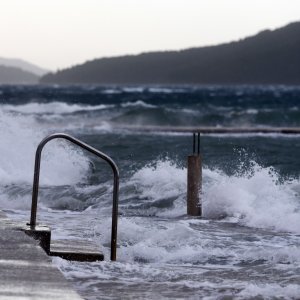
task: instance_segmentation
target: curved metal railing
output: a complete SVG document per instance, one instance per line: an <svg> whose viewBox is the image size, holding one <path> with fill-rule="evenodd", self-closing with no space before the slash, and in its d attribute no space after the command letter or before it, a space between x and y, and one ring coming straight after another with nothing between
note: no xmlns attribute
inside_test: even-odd
<svg viewBox="0 0 300 300"><path fill-rule="evenodd" d="M31 216L29 225L32 227L36 227L37 203L38 199L39 185L41 158L42 151L45 145L51 140L60 138L65 139L82 148L102 159L108 163L112 169L114 174L113 197L112 217L111 240L111 260L114 261L116 260L117 236L118 210L119 184L119 171L117 166L113 160L108 156L100 151L75 138L67 134L61 133L56 133L48 136L41 141L37 148L35 158L34 175L33 184L32 199Z"/></svg>

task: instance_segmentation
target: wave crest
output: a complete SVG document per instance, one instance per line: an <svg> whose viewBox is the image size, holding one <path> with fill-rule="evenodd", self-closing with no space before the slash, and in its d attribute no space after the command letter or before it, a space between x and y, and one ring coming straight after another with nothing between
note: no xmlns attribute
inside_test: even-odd
<svg viewBox="0 0 300 300"><path fill-rule="evenodd" d="M1 107L4 112L14 112L24 114L70 114L75 112L86 111L92 111L108 109L114 107L114 105L107 105L103 104L97 105L87 105L69 104L62 102L51 102L49 103L30 103L22 105L2 105Z"/></svg>

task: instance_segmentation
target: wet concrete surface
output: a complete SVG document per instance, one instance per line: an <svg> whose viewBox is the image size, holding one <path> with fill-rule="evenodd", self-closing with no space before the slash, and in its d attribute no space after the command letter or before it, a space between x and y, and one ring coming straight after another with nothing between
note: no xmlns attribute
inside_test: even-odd
<svg viewBox="0 0 300 300"><path fill-rule="evenodd" d="M63 299L72 299L76 300L82 299L72 288L59 270L52 264L51 260L44 251L38 244L38 242L28 236L19 229L25 224L19 224L8 219L3 212L0 211L0 299L54 299L58 300Z"/></svg>

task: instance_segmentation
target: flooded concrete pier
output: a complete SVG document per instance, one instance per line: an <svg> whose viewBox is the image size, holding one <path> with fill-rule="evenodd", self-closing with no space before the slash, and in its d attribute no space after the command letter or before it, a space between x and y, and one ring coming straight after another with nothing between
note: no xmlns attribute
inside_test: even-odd
<svg viewBox="0 0 300 300"><path fill-rule="evenodd" d="M21 230L22 225L8 219L4 213L0 211L0 299L54 299L58 300L67 299L77 300L82 299L71 287L60 271L52 264L51 260L44 251L38 244L38 242L28 236Z"/></svg>

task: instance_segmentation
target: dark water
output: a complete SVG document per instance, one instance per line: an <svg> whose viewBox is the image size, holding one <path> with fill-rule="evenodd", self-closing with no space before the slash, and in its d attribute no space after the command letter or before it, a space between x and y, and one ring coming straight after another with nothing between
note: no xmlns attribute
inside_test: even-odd
<svg viewBox="0 0 300 300"><path fill-rule="evenodd" d="M0 90L0 205L11 217L27 221L29 214L34 155L36 146L45 135L55 132L67 132L110 155L119 166L121 177L118 262L113 264L108 261L109 255L112 172L106 165L65 142L51 142L45 149L42 165L39 218L52 227L54 238L90 238L103 246L107 261L100 263L71 263L58 259L53 260L86 299L114 299L123 298L152 299L177 298L184 299L267 298L299 299L300 267L300 182L300 140L299 136L269 135L205 135L201 137L201 152L203 156L203 220L186 217L186 157L192 151L192 138L190 134L146 133L126 129L127 125L146 126L224 126L245 127L300 126L300 87L249 87L245 86L231 87L109 87L87 86L82 87L2 86Z"/></svg>
<svg viewBox="0 0 300 300"><path fill-rule="evenodd" d="M7 86L1 88L1 102L16 105L22 105L30 103L47 103L56 102L97 106L99 104L114 105L116 116L111 115L109 120L121 124L128 123L132 124L151 125L196 126L200 125L223 126L245 126L249 125L256 126L262 125L271 126L299 126L300 122L299 101L300 88L280 86L272 87L249 87L245 86L231 87L177 87L173 88L145 87L100 87L94 86L80 87L76 86L62 87L41 87ZM77 113L83 113L79 109ZM67 113L62 110L61 113Z"/></svg>

